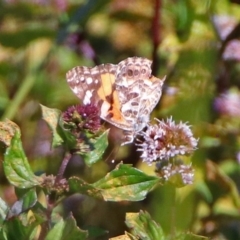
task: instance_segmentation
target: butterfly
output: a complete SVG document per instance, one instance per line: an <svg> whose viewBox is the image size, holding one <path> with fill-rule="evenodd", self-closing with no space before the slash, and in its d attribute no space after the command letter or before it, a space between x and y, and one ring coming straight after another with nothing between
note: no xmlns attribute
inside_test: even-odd
<svg viewBox="0 0 240 240"><path fill-rule="evenodd" d="M99 107L100 111L100 117L104 120L126 132L124 141L121 145L131 143L139 132L148 124L151 113L158 102L162 94L162 89L165 78L161 79L155 77L151 75L151 61L145 58L139 57L130 57L116 64L102 64L94 67L78 66L67 72L66 76L68 84L75 95L81 100L84 105L89 104L93 104Z"/></svg>

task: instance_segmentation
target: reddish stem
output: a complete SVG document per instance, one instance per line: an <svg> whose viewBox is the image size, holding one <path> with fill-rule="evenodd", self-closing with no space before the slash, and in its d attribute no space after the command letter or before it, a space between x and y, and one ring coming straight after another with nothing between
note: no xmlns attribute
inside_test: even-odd
<svg viewBox="0 0 240 240"><path fill-rule="evenodd" d="M67 153L66 153L60 167L57 175L55 181L55 185L57 185L62 179L67 166L70 159L72 155L73 154Z"/></svg>
<svg viewBox="0 0 240 240"><path fill-rule="evenodd" d="M157 54L157 50L161 41L160 26L160 11L162 3L161 0L155 0L154 11L155 9L154 14L152 22L152 37L153 45L152 60L153 60L152 71L154 76L157 72L158 67L159 63L158 55Z"/></svg>

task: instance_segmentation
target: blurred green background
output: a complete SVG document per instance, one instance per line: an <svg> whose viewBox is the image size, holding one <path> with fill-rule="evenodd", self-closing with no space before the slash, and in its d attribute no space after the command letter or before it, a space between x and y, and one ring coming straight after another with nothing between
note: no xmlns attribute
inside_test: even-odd
<svg viewBox="0 0 240 240"><path fill-rule="evenodd" d="M161 78L167 76L161 100L151 117L166 118L172 116L175 121L188 122L192 127L195 137L199 138L199 146L192 159L195 175L195 184L178 190L174 202L171 186L160 187L150 194L147 199L139 203L105 203L79 195L66 199L60 210L66 215L72 210L81 228L99 227L108 231L108 237L120 234L125 230L124 221L126 211L138 211L145 208L166 232L170 232L173 225L179 230L190 231L217 239L240 239L239 189L240 159L240 76L240 1L220 0L204 0L200 1L188 0L91 0L87 1L63 0L38 0L33 1L7 0L0 2L0 115L2 120L9 118L21 127L23 144L32 167L36 173L56 174L63 154L61 149L50 149L51 141L51 132L41 118L40 104L64 111L69 106L79 102L66 83L65 75L67 71L78 65L92 66L103 63L116 63L128 57L137 56L153 59L153 74ZM106 174L112 166L106 160L89 169L78 159L70 164L67 175L78 175L91 182L95 181ZM112 157L125 163L131 163L150 174L154 174L154 168L142 163L134 152L134 146L120 147L115 144ZM15 201L14 189L8 183L1 168L0 171L0 196L10 204ZM105 159L113 150L109 149ZM3 158L4 147L0 157Z"/></svg>

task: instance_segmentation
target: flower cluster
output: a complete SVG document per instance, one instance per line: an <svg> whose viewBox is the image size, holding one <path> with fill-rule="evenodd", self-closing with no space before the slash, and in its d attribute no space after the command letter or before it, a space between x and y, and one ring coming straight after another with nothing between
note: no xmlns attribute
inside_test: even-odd
<svg viewBox="0 0 240 240"><path fill-rule="evenodd" d="M65 129L70 131L70 133L74 136L76 140L76 144L74 147L74 151L78 151L82 153L86 153L90 151L90 143L91 139L94 139L101 128L101 121L100 117L99 110L96 106L91 104L86 104L88 105L82 105L72 106L67 109L62 115L63 125Z"/></svg>
<svg viewBox="0 0 240 240"><path fill-rule="evenodd" d="M190 128L187 124L181 122L177 124L170 118L164 121L157 120L158 124L153 125L149 125L147 131L139 134L143 136L143 143L137 144L138 148L137 150L142 152L141 158L150 165L155 161L162 160L167 160L174 157L178 155L186 155L192 153L196 148L198 140L194 138L192 132Z"/></svg>
<svg viewBox="0 0 240 240"><path fill-rule="evenodd" d="M179 122L181 123L177 124L170 118L165 121L161 121L157 119L158 123L159 124L149 125L146 131L140 133L142 140L137 140L141 143L136 144L138 147L138 151L142 152L141 157L144 161L151 165L156 162L157 171L160 176L162 176L163 180L168 181L174 177L178 176L183 184L190 184L193 182L193 178L194 174L191 165L185 165L176 160L179 155L189 155L196 149L198 141L194 136L189 126L185 123Z"/></svg>
<svg viewBox="0 0 240 240"><path fill-rule="evenodd" d="M82 105L72 106L67 109L63 114L63 120L66 122L75 124L76 128L78 128L78 130L88 130L92 132L97 132L100 128L100 123L99 110L95 105L89 104L87 105Z"/></svg>

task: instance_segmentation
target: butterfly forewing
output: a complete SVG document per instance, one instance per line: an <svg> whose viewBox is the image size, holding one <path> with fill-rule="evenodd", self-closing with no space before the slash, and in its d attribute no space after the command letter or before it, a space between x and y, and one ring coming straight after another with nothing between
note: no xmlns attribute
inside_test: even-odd
<svg viewBox="0 0 240 240"><path fill-rule="evenodd" d="M91 103L97 105L101 104L101 101L106 101L106 96L111 93L112 89L113 82L113 78L110 76L111 74L109 71L113 72L116 66L112 64L103 64L92 68L86 67L76 67L67 72L67 81L71 89L76 95L79 99L80 98L83 104L89 104Z"/></svg>

